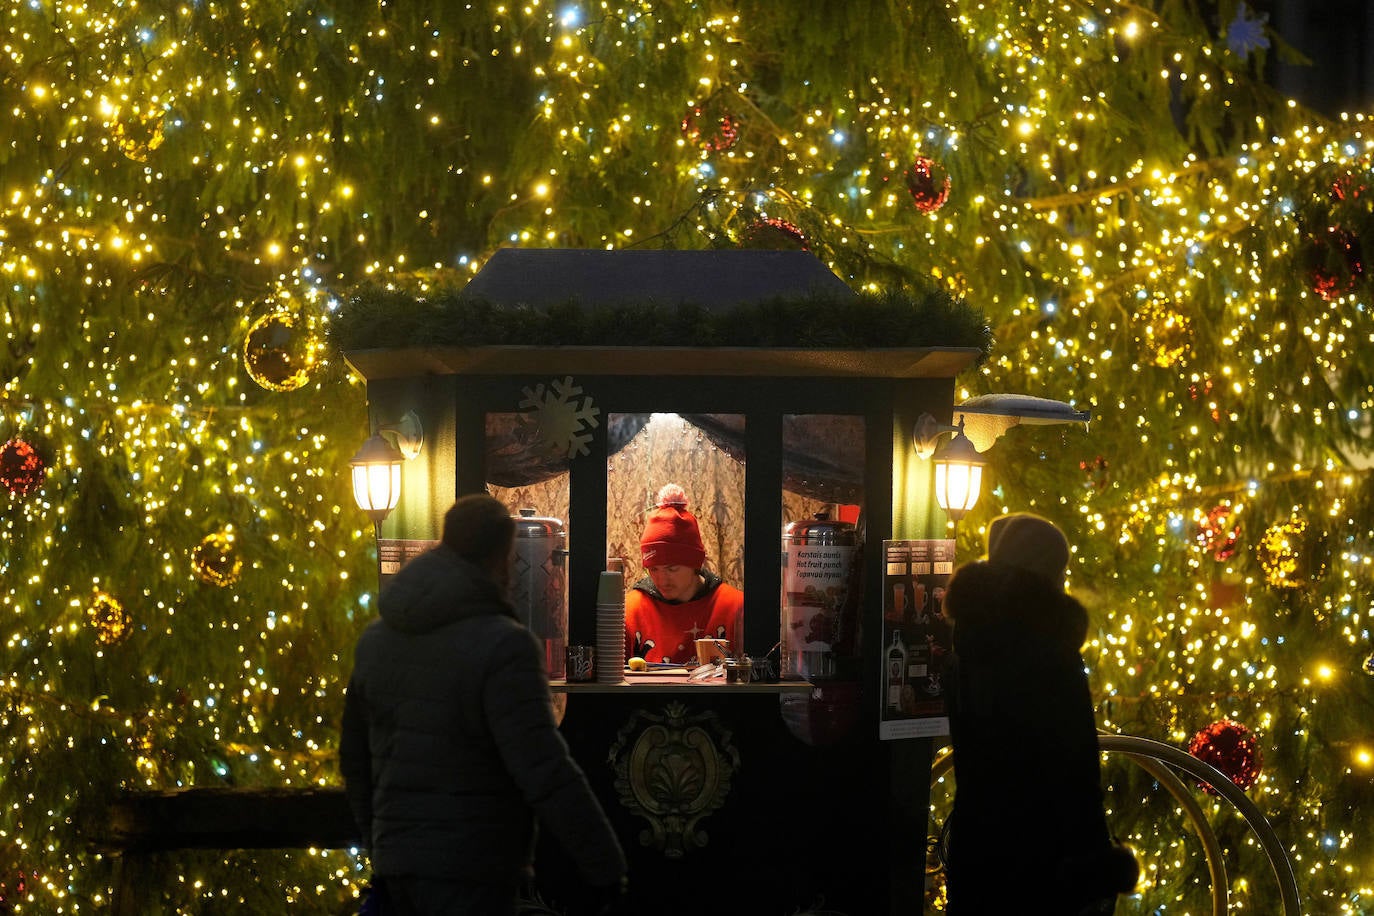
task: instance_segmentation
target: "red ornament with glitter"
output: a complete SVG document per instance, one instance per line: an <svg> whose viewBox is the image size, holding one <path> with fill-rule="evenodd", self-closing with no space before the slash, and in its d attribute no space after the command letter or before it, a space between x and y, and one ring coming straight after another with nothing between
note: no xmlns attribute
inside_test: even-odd
<svg viewBox="0 0 1374 916"><path fill-rule="evenodd" d="M46 463L31 444L22 439L13 438L0 447L0 483L13 495L24 496L37 489L42 485L46 472Z"/></svg>
<svg viewBox="0 0 1374 916"><path fill-rule="evenodd" d="M1262 763L1262 756L1258 741L1246 727L1232 720L1222 719L1200 730L1190 740L1187 749L1191 755L1221 771L1237 786L1246 791L1255 784L1260 774ZM1201 788L1213 795L1219 794L1210 786L1204 783Z"/></svg>
<svg viewBox="0 0 1374 916"><path fill-rule="evenodd" d="M1212 508L1200 523L1196 540L1204 550L1211 552L1214 559L1220 562L1230 559L1237 551L1240 527L1234 508L1229 505L1221 504Z"/></svg>
<svg viewBox="0 0 1374 916"><path fill-rule="evenodd" d="M1218 403L1213 396L1214 384L1210 377L1204 376L1199 382L1195 382L1188 387L1190 399L1196 402L1205 400L1210 413L1210 416L1214 423L1220 424L1222 416Z"/></svg>
<svg viewBox="0 0 1374 916"><path fill-rule="evenodd" d="M1088 485L1095 491L1099 492L1106 488L1110 482L1109 473L1109 462L1104 456L1098 455L1091 461L1084 460L1079 463L1080 470L1086 475Z"/></svg>
<svg viewBox="0 0 1374 916"><path fill-rule="evenodd" d="M1330 188L1331 196L1334 200L1342 202L1358 200L1363 194L1367 197L1368 188L1357 176L1351 173L1347 173L1334 180Z"/></svg>
<svg viewBox="0 0 1374 916"><path fill-rule="evenodd" d="M681 122L681 128L684 136L690 144L704 151L721 152L728 150L735 145L739 137L739 125L735 116L728 111L720 111L717 115L707 110L709 106L693 105Z"/></svg>
<svg viewBox="0 0 1374 916"><path fill-rule="evenodd" d="M904 180L917 210L923 213L932 213L940 209L946 202L950 194L951 182L948 173L932 159L919 155L904 172Z"/></svg>
<svg viewBox="0 0 1374 916"><path fill-rule="evenodd" d="M743 235L742 242L745 247L752 249L785 250L809 250L806 236L797 226L781 218L758 219L750 224Z"/></svg>
<svg viewBox="0 0 1374 916"><path fill-rule="evenodd" d="M0 879L0 916L4 916L14 912L10 903L23 901L28 891L28 877L21 869L13 873L13 878ZM36 871L33 877L37 877Z"/></svg>
<svg viewBox="0 0 1374 916"><path fill-rule="evenodd" d="M1309 267L1309 276L1314 292L1325 301L1331 302L1355 290L1364 270L1362 250L1359 240L1353 233L1338 226L1328 227L1326 238L1316 237L1308 248L1307 260Z"/></svg>

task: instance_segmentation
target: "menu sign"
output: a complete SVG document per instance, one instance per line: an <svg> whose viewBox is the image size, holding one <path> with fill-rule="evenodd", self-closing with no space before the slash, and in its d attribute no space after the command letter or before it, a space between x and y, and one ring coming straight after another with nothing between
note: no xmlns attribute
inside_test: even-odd
<svg viewBox="0 0 1374 916"><path fill-rule="evenodd" d="M945 704L945 674L951 650L951 628L943 613L944 592L954 568L954 541L950 539L884 540L885 567L883 582L882 670L880 740L948 735L949 727Z"/></svg>
<svg viewBox="0 0 1374 916"><path fill-rule="evenodd" d="M378 539L379 575L379 589L387 584L406 562L440 543L436 540L406 539Z"/></svg>

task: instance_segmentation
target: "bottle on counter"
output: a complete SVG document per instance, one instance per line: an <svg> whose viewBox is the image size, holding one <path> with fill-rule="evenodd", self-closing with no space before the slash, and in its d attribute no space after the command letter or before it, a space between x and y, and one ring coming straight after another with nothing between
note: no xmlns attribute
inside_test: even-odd
<svg viewBox="0 0 1374 916"><path fill-rule="evenodd" d="M894 630L892 634L892 642L887 653L887 705L889 709L897 710L901 708L901 693L905 682L907 670L906 662L907 658L907 649L902 643L900 631Z"/></svg>

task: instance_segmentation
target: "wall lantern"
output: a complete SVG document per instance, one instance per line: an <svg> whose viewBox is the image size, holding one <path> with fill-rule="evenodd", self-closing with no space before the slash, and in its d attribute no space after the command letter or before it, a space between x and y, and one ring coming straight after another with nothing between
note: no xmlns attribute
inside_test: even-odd
<svg viewBox="0 0 1374 916"><path fill-rule="evenodd" d="M961 416L958 426L943 426L929 414L922 414L916 424L913 437L914 445L919 456L933 461L935 474L935 496L938 504L956 524L976 504L980 494L982 471L986 463L964 432L964 421ZM955 433L949 441L935 445L940 435L951 432Z"/></svg>
<svg viewBox="0 0 1374 916"><path fill-rule="evenodd" d="M373 521L378 528L399 502L402 463L420 455L423 439L423 431L419 420L414 411L410 411L395 424L382 425L360 448L350 461L354 499L357 504Z"/></svg>
<svg viewBox="0 0 1374 916"><path fill-rule="evenodd" d="M1060 401L1023 395L1005 394L990 394L976 397L954 407L952 412L959 417L958 426L940 424L931 414L921 414L913 430L913 445L920 458L933 460L935 467L935 497L940 506L956 524L976 503L980 492L982 470L986 463L979 453L986 450L1011 427L1019 424L1040 425L1077 422L1087 424L1091 415ZM937 445L940 435L955 433L949 441Z"/></svg>

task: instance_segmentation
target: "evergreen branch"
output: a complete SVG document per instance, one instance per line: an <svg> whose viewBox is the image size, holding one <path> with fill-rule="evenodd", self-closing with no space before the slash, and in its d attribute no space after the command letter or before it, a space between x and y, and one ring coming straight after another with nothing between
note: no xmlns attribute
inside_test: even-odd
<svg viewBox="0 0 1374 916"><path fill-rule="evenodd" d="M711 188L701 192L693 203L675 217L668 225L656 232L636 241L628 247L632 249L641 249L649 247L649 243L661 239L665 240L673 238L682 227L689 226L691 221L695 216L708 209L710 204L722 198L728 197L728 192L718 188Z"/></svg>
<svg viewBox="0 0 1374 916"><path fill-rule="evenodd" d="M1135 191L1154 179L1146 173L1142 172L1131 178L1120 180L1108 186L1041 197L1012 198L1031 211L1051 210L1124 195ZM1235 161L1229 156L1204 160L1199 160L1174 170L1171 177L1194 175L1229 166Z"/></svg>
<svg viewBox="0 0 1374 916"><path fill-rule="evenodd" d="M1129 695L1119 694L1112 694L1105 696L1099 701L1100 705L1107 706L1118 704L1132 706L1156 703L1177 706L1203 704L1212 705L1239 700L1264 703L1278 699L1291 700L1300 696L1298 691L1290 689L1242 691L1235 690L1200 692L1182 692L1174 694L1154 694L1142 693Z"/></svg>
<svg viewBox="0 0 1374 916"><path fill-rule="evenodd" d="M100 702L101 697L93 700L89 706L80 706L54 694L31 691L18 686L11 682L0 684L0 694L11 708L23 715L33 715L32 710L24 707L41 707L93 722L110 723L124 718L124 714L115 709Z"/></svg>

